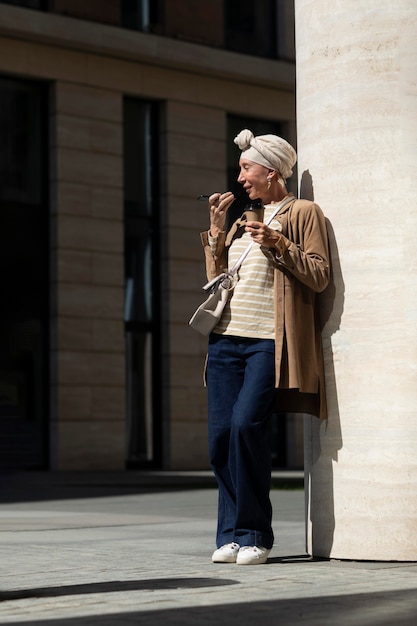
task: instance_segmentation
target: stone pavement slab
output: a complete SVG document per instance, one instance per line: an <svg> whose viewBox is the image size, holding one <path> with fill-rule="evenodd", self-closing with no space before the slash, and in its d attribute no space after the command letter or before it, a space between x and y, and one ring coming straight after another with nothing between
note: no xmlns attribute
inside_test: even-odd
<svg viewBox="0 0 417 626"><path fill-rule="evenodd" d="M273 489L275 545L267 565L249 567L211 563L210 558L214 545L217 493L211 484L197 486L180 480L156 480L143 484L138 480L97 480L97 476L79 476L75 479L45 480L3 481L3 502L0 507L0 624L46 626L191 625L261 625L364 626L417 625L417 564L313 560L305 553L304 494L302 489Z"/></svg>

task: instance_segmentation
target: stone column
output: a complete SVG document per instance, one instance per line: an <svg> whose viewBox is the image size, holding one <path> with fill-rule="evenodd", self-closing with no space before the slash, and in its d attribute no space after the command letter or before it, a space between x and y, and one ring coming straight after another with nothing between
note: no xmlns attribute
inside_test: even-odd
<svg viewBox="0 0 417 626"><path fill-rule="evenodd" d="M333 264L333 282L322 298L323 330L329 411L329 420L321 424L314 418L306 418L307 537L308 551L315 556L364 560L417 561L417 259L416 246L417 224L417 91L416 80L417 54L417 5L415 0L366 0L329 2L324 0L295 0L296 15L299 176L301 180L301 193L314 198L328 218Z"/></svg>

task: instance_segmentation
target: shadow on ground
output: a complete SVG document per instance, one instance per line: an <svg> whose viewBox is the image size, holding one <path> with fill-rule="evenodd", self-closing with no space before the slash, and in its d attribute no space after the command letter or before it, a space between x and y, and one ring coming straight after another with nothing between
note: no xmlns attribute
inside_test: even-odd
<svg viewBox="0 0 417 626"><path fill-rule="evenodd" d="M125 495L133 495L189 489L196 489L213 487L213 481L195 476L180 480L167 477L160 478L156 475L148 476L144 474L125 472L115 473L64 472L4 473L0 474L0 504L12 503L107 497Z"/></svg>
<svg viewBox="0 0 417 626"><path fill-rule="evenodd" d="M44 626L46 622L50 626L126 626L136 624L151 626L209 626L247 626L257 624L264 626L288 626L293 625L328 626L414 626L417 622L417 595L414 589L409 590L303 598L286 599L247 603L243 602L210 606L196 606L162 610L152 610L124 612L104 615L82 616L60 619L37 620L6 623L2 621L3 626ZM166 588L178 591L178 580L173 579L172 586L169 581ZM200 579L199 584L210 584L210 579ZM132 596L132 609L136 600Z"/></svg>
<svg viewBox="0 0 417 626"><path fill-rule="evenodd" d="M57 500L107 497L123 495L135 495L145 493L171 492L176 490L181 491L189 489L217 488L215 477L211 472L155 472L125 470L108 472L104 471L40 471L26 472L0 471L0 504ZM304 478L302 472L286 472L281 475L272 475L272 489L304 489Z"/></svg>
<svg viewBox="0 0 417 626"><path fill-rule="evenodd" d="M225 579L201 578L171 578L124 581L114 581L62 586L24 589L14 591L0 592L0 602L34 598L54 597L91 594L105 594L119 592L142 591L195 589L200 588L232 585L239 584L238 581Z"/></svg>

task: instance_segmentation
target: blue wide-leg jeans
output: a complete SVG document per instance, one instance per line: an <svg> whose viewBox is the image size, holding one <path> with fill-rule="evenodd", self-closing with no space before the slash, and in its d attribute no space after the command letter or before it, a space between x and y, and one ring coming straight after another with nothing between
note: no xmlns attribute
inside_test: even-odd
<svg viewBox="0 0 417 626"><path fill-rule="evenodd" d="M218 507L217 547L233 542L245 547L254 545L271 548L274 540L272 528L272 509L269 495L271 480L271 454L269 438L268 421L273 411L276 392L275 387L275 344L273 339L249 339L211 333L209 340L207 370L208 409L208 430L210 462L219 486Z"/></svg>

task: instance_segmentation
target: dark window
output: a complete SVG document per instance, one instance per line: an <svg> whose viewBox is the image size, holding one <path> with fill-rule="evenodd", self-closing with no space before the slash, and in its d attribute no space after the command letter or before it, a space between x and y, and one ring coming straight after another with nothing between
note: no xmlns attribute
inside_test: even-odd
<svg viewBox="0 0 417 626"><path fill-rule="evenodd" d="M2 304L0 308L0 438L1 442L0 465L4 467L43 468L47 467L47 435L48 413L47 405L48 313L48 253L47 152L47 90L45 84L0 77L0 271L2 278Z"/></svg>
<svg viewBox="0 0 417 626"><path fill-rule="evenodd" d="M295 63L295 25L294 4L294 0L276 0L277 4L276 42L276 48L278 59Z"/></svg>
<svg viewBox="0 0 417 626"><path fill-rule="evenodd" d="M43 188L43 178L42 174L45 167L41 149L43 128L40 122L42 104L38 88L30 83L3 80L2 83L0 132L1 133L0 170L0 196L2 201L22 205L38 206L42 204Z"/></svg>
<svg viewBox="0 0 417 626"><path fill-rule="evenodd" d="M294 0L224 0L224 47L233 51L254 56L274 58L291 61L295 61L294 32Z"/></svg>
<svg viewBox="0 0 417 626"><path fill-rule="evenodd" d="M124 179L125 201L125 322L127 365L128 456L128 466L157 465L160 461L160 374L158 370L159 360L159 272L157 180L158 152L158 109L154 103L127 97L124 101Z"/></svg>
<svg viewBox="0 0 417 626"><path fill-rule="evenodd" d="M155 0L116 0L101 4L96 0L87 0L83 1L77 0L0 0L0 4L4 3L27 8L47 11L96 22L120 25L125 28L147 32L154 32L158 30L159 14L159 3Z"/></svg>
<svg viewBox="0 0 417 626"><path fill-rule="evenodd" d="M121 22L122 26L129 29L142 31L146 32L155 31L158 23L158 3L154 0L121 0Z"/></svg>
<svg viewBox="0 0 417 626"><path fill-rule="evenodd" d="M120 1L116 0L108 0L104 1L96 0L49 0L48 5L48 9L50 12L83 20L116 26L120 26Z"/></svg>
<svg viewBox="0 0 417 626"><path fill-rule="evenodd" d="M276 0L224 0L225 47L230 50L254 56L271 57L276 57Z"/></svg>

